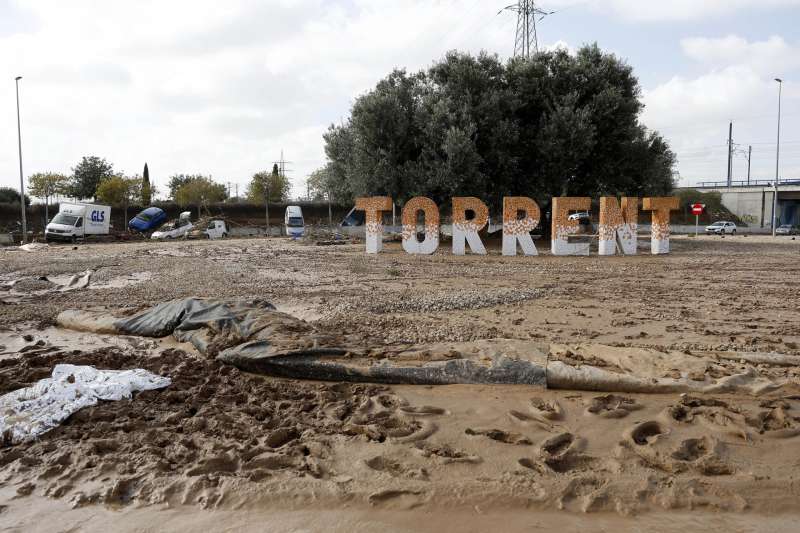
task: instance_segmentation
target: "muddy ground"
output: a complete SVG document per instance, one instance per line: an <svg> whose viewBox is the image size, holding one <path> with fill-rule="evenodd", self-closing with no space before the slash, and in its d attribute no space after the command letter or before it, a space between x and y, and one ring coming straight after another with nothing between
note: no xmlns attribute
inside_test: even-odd
<svg viewBox="0 0 800 533"><path fill-rule="evenodd" d="M303 382L251 375L203 358L175 341L69 333L54 327L56 314L65 309L132 311L171 299L192 296L262 298L324 330L344 333L368 346L401 346L504 338L568 345L583 343L680 351L698 359L719 351L800 354L800 240L737 236L724 238L673 238L671 256L591 257L501 257L495 246L488 257L454 257L444 247L434 256L409 256L393 243L379 256L367 256L360 245L325 246L275 239L53 246L33 253L0 248L0 394L48 377L55 363L89 364L108 369L143 368L173 378L171 387L85 409L36 442L0 449L0 521L12 531L83 530L158 530L161 516L173 530L215 526L231 530L263 528L271 510L281 510L273 529L290 532L330 515L329 530L442 530L459 523L459 529L481 531L500 520L512 531L565 523L587 530L621 527L634 517L650 530L698 527L789 530L800 502L797 479L800 424L800 397L787 386L768 395L619 395L534 389L520 386L463 385L426 387ZM92 268L90 286L61 293L54 281ZM800 367L757 369L797 385ZM245 524L237 511L262 518Z"/></svg>

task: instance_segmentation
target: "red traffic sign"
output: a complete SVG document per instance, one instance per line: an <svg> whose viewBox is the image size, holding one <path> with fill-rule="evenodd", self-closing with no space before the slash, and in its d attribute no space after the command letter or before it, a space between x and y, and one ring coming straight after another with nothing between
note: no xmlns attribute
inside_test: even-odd
<svg viewBox="0 0 800 533"><path fill-rule="evenodd" d="M696 204L692 204L691 209L692 207L692 214L697 215L698 215L702 214L705 208L705 204L695 203Z"/></svg>

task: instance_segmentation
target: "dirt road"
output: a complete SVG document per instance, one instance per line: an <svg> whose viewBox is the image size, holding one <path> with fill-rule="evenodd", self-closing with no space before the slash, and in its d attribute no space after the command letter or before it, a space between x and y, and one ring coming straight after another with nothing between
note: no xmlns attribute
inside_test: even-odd
<svg viewBox="0 0 800 533"><path fill-rule="evenodd" d="M416 346L424 343L512 339L555 345L575 364L593 364L576 345L642 348L683 354L692 361L710 361L705 372L719 372L718 353L800 353L800 240L741 237L673 238L671 256L591 257L502 257L495 246L487 257L454 257L444 248L432 256L410 256L393 243L377 256L366 256L361 245L324 246L275 239L57 246L34 252L0 249L0 394L48 377L54 363L65 362L115 369L142 368L173 378L171 387L85 409L36 442L0 449L0 519L13 530L42 529L41 516L64 516L63 528L101 530L119 516L130 530L158 530L160 515L175 529L191 529L214 515L223 529L261 529L265 522L244 524L236 509L257 515L280 509L273 529L291 531L330 515L330 530L402 530L426 515L440 518L423 522L438 530L460 522L463 530L484 531L489 519L505 521L505 530L529 530L533 520L543 527L565 521L585 531L624 527L631 516L648 516L643 523L693 527L789 530L800 499L796 482L800 405L798 367L755 365L760 374L788 384L770 395L628 395L536 390L519 386L458 385L441 387L389 386L301 382L252 375L204 358L173 341L72 333L54 327L56 314L65 309L130 311L182 297L261 298L325 331L343 332L369 346ZM63 278L93 270L88 287L59 292ZM667 373L681 373L682 358Z"/></svg>

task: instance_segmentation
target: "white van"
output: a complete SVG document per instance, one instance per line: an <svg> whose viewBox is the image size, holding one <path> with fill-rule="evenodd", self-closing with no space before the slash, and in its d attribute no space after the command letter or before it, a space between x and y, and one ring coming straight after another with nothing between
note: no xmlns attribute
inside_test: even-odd
<svg viewBox="0 0 800 533"><path fill-rule="evenodd" d="M287 235L293 238L301 237L304 233L304 221L302 211L299 206L287 206L285 214L285 229Z"/></svg>
<svg viewBox="0 0 800 533"><path fill-rule="evenodd" d="M45 240L49 241L54 240L69 241L73 242L79 239L94 235L108 235L110 231L110 206L93 204L71 203L62 203L59 208L59 212L47 225L45 229Z"/></svg>

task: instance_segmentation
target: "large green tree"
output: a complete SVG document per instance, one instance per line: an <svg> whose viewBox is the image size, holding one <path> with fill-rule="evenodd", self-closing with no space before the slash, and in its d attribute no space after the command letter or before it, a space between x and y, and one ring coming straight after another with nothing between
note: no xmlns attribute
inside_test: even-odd
<svg viewBox="0 0 800 533"><path fill-rule="evenodd" d="M79 199L95 198L97 188L102 181L114 175L113 165L102 158L95 156L84 156L75 168L74 166L69 190L69 194Z"/></svg>
<svg viewBox="0 0 800 533"><path fill-rule="evenodd" d="M105 179L98 185L96 195L98 202L116 207L121 207L124 211L124 217L127 222L128 208L129 206L141 198L142 180L139 176L129 177L117 175Z"/></svg>
<svg viewBox="0 0 800 533"><path fill-rule="evenodd" d="M540 53L529 59L516 58L503 63L495 56L483 53L476 57L454 51L425 71L412 74L397 69L370 91L356 99L346 124L330 127L324 138L329 165L325 166L327 186L339 200L362 195L387 194L402 202L416 195L427 195L442 203L456 195L480 196L497 210L506 195L527 195L546 203L551 196L645 195L669 193L675 157L664 139L638 122L642 107L639 83L628 65L592 44L571 55L563 50Z"/></svg>
<svg viewBox="0 0 800 533"><path fill-rule="evenodd" d="M170 177L168 182L169 194L169 198L175 200L177 191L183 186L197 179L206 180L211 180L211 177L198 174L175 174Z"/></svg>
<svg viewBox="0 0 800 533"><path fill-rule="evenodd" d="M199 176L191 179L180 185L174 193L174 201L182 206L193 205L203 205L221 202L227 199L227 192L224 184L215 182L209 177Z"/></svg>
<svg viewBox="0 0 800 533"><path fill-rule="evenodd" d="M291 184L286 176L280 172L277 164L275 164L271 172L261 171L253 175L247 189L247 197L249 201L257 203L263 202L268 192L269 202L282 202L287 200L291 191Z"/></svg>

